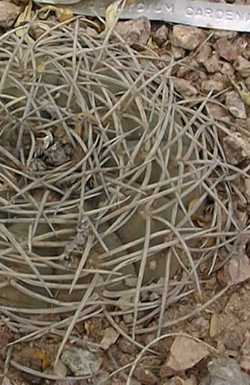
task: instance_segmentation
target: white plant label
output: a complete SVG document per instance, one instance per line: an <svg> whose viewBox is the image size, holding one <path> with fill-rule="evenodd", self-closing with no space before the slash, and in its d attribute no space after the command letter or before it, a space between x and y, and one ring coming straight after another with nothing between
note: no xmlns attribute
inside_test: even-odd
<svg viewBox="0 0 250 385"><path fill-rule="evenodd" d="M127 19L136 18L144 16L152 20L160 20L168 22L178 23L202 27L237 31L250 32L250 6L244 5L220 3L216 3L200 0L146 0L142 1L135 1L135 4L125 7L120 17ZM104 16L106 7L110 4L110 0L37 0L37 3L45 3L71 5L74 11L79 14L88 15L95 15Z"/></svg>

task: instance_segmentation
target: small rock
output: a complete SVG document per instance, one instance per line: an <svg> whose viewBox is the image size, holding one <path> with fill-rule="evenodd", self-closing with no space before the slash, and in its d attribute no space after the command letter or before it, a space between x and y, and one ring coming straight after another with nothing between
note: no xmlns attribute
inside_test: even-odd
<svg viewBox="0 0 250 385"><path fill-rule="evenodd" d="M172 49L171 47L173 57L177 60L183 58L185 55L185 50L183 48L172 46Z"/></svg>
<svg viewBox="0 0 250 385"><path fill-rule="evenodd" d="M208 103L207 106L208 111L209 113L214 119L230 123L231 118L227 111L223 106L216 104L212 103Z"/></svg>
<svg viewBox="0 0 250 385"><path fill-rule="evenodd" d="M241 369L238 363L234 359L226 358L220 358L212 361L208 363L208 368L209 376L207 384L212 385L250 385L250 377L245 373Z"/></svg>
<svg viewBox="0 0 250 385"><path fill-rule="evenodd" d="M243 57L249 60L250 60L250 46L248 46L244 51L243 49L242 55Z"/></svg>
<svg viewBox="0 0 250 385"><path fill-rule="evenodd" d="M8 28L12 26L17 18L21 11L21 8L18 6L8 1L2 0L0 2L0 27L3 28Z"/></svg>
<svg viewBox="0 0 250 385"><path fill-rule="evenodd" d="M234 31L217 30L215 30L213 36L216 40L220 38L235 39L233 38L237 37L237 35L238 33Z"/></svg>
<svg viewBox="0 0 250 385"><path fill-rule="evenodd" d="M207 76L205 72L203 71L197 71L193 70L195 71L190 71L185 78L186 80L191 81L192 84L196 85L196 87L198 87L202 81L207 80Z"/></svg>
<svg viewBox="0 0 250 385"><path fill-rule="evenodd" d="M238 55L238 49L237 45L235 45L226 38L221 38L219 39L218 39L215 45L215 47L216 51L219 56L220 57L230 62L235 61Z"/></svg>
<svg viewBox="0 0 250 385"><path fill-rule="evenodd" d="M100 356L92 352L78 348L71 348L71 349L64 351L61 358L62 362L70 369L75 376L86 376L96 374L100 368L102 361Z"/></svg>
<svg viewBox="0 0 250 385"><path fill-rule="evenodd" d="M138 366L135 370L134 372L134 376L135 376L137 380L143 384L148 385L153 385L158 383L158 379L153 373L150 369L146 369L142 366Z"/></svg>
<svg viewBox="0 0 250 385"><path fill-rule="evenodd" d="M119 349L124 353L127 353L132 355L136 355L138 353L138 349L136 345L131 342L123 337L121 337L118 342Z"/></svg>
<svg viewBox="0 0 250 385"><path fill-rule="evenodd" d="M201 42L205 39L205 33L200 29L195 27L180 25L175 25L173 28L172 43L174 46L186 49L187 50L193 50L198 47Z"/></svg>
<svg viewBox="0 0 250 385"><path fill-rule="evenodd" d="M226 77L234 78L234 70L233 66L229 63L227 62L223 62L222 64L221 62L220 70L221 74L228 76Z"/></svg>
<svg viewBox="0 0 250 385"><path fill-rule="evenodd" d="M40 27L34 23L34 25L31 25L29 29L29 33L31 37L35 40L39 39L38 38L44 34L44 29ZM45 115L46 113L46 111L41 111L41 115Z"/></svg>
<svg viewBox="0 0 250 385"><path fill-rule="evenodd" d="M234 91L230 91L232 92L228 92L226 96L226 105L230 113L235 117L241 119L245 119L247 118L245 106L238 92Z"/></svg>
<svg viewBox="0 0 250 385"><path fill-rule="evenodd" d="M214 73L220 70L220 66L217 54L214 54L206 60L203 64L206 69L208 73Z"/></svg>
<svg viewBox="0 0 250 385"><path fill-rule="evenodd" d="M248 138L249 137L243 137L242 134L238 133L231 133L231 135L223 138L223 146L227 160L230 164L237 165L243 161L243 160L250 159L250 142Z"/></svg>
<svg viewBox="0 0 250 385"><path fill-rule="evenodd" d="M46 167L44 168L51 167L56 167L61 165L71 160L72 159L72 155L73 149L70 143L63 143L59 140L55 140L55 142L51 145L44 149L39 148L33 160L34 164L40 166L42 167L40 168Z"/></svg>
<svg viewBox="0 0 250 385"><path fill-rule="evenodd" d="M194 59L190 58L190 56L186 56L181 63L183 63L178 67L177 76L179 78L187 78L185 77L191 72L195 71L198 75L198 70L200 66L198 62ZM200 72L203 73L205 72Z"/></svg>
<svg viewBox="0 0 250 385"><path fill-rule="evenodd" d="M199 51L196 57L197 62L201 64L204 64L212 54L212 49L210 45L207 44L203 46L202 47Z"/></svg>
<svg viewBox="0 0 250 385"><path fill-rule="evenodd" d="M115 32L119 34L126 43L130 46L136 48L143 48L147 43L149 39L151 32L151 26L150 22L147 18L143 17L136 20L122 21L117 23L115 27Z"/></svg>
<svg viewBox="0 0 250 385"><path fill-rule="evenodd" d="M206 337L207 334L209 329L209 321L207 320L203 317L197 317L199 318L195 318L191 323L191 324L193 331L193 335L196 334L198 338L205 337Z"/></svg>
<svg viewBox="0 0 250 385"><path fill-rule="evenodd" d="M197 90L189 81L184 79L176 78L174 81L175 88L178 93L185 97L189 97L197 95Z"/></svg>
<svg viewBox="0 0 250 385"><path fill-rule="evenodd" d="M234 284L234 285L245 281L249 279L250 277L250 265L248 256L244 254L243 254L235 258L233 257L229 262L227 268L230 278L230 283Z"/></svg>
<svg viewBox="0 0 250 385"><path fill-rule="evenodd" d="M235 42L236 46L238 47L239 51L240 54L244 53L248 50L249 46L248 42L248 38L245 34L245 37L244 35L240 35Z"/></svg>
<svg viewBox="0 0 250 385"><path fill-rule="evenodd" d="M200 342L195 341L194 339L182 336L179 336L175 338L174 342L171 347L170 354L165 366L174 372L184 371L193 367L204 358L208 356L209 352L207 346Z"/></svg>
<svg viewBox="0 0 250 385"><path fill-rule="evenodd" d="M246 78L250 76L250 61L241 56L238 56L236 62L235 60L234 66L237 71L242 77Z"/></svg>
<svg viewBox="0 0 250 385"><path fill-rule="evenodd" d="M163 25L157 29L153 34L153 39L159 47L161 47L167 42L168 36L168 27L165 25Z"/></svg>
<svg viewBox="0 0 250 385"><path fill-rule="evenodd" d="M196 60L189 57L185 57L182 62L182 64L178 69L177 73L177 77L178 77L182 78L187 76L189 73L194 71L198 73L197 68L198 70L200 66L199 64Z"/></svg>
<svg viewBox="0 0 250 385"><path fill-rule="evenodd" d="M65 378L67 374L67 368L65 364L59 359L53 369L54 369L54 374L61 378Z"/></svg>
<svg viewBox="0 0 250 385"><path fill-rule="evenodd" d="M224 82L212 79L210 79L202 81L201 85L201 89L204 91L208 92L214 90L212 91L219 92L223 91L225 87Z"/></svg>

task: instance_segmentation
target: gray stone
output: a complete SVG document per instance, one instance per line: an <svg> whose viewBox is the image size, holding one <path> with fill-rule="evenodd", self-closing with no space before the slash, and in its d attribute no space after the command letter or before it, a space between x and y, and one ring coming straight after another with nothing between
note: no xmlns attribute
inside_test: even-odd
<svg viewBox="0 0 250 385"><path fill-rule="evenodd" d="M75 347L64 351L61 358L62 362L70 369L75 376L86 376L96 374L100 368L102 361L101 357L95 353Z"/></svg>

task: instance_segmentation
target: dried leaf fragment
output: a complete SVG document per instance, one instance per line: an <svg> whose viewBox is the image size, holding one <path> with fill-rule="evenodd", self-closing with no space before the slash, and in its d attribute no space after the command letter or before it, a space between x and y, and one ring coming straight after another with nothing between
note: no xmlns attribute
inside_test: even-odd
<svg viewBox="0 0 250 385"><path fill-rule="evenodd" d="M220 324L221 324L219 315L217 313L213 313L210 322L210 328L209 333L210 331L210 337L214 338L216 336L220 333Z"/></svg>
<svg viewBox="0 0 250 385"><path fill-rule="evenodd" d="M171 347L170 356L167 362L166 366L176 372L183 371L193 367L204 358L209 355L209 351L206 345L200 342L198 342L190 338L183 336L178 336L175 340Z"/></svg>
<svg viewBox="0 0 250 385"><path fill-rule="evenodd" d="M19 16L15 24L16 27L21 26L23 26L23 28L19 29L16 30L16 35L19 37L24 37L24 41L28 44L32 44L34 42L33 38L29 35L29 26L25 24L29 22L32 20L32 7L33 5L32 0L29 0L28 4L27 5L23 11Z"/></svg>
<svg viewBox="0 0 250 385"><path fill-rule="evenodd" d="M104 34L105 34L113 29L115 25L117 20L118 20L118 16L119 6L121 2L122 1L119 0L115 1L108 6L105 12L105 18L106 20Z"/></svg>
<svg viewBox="0 0 250 385"><path fill-rule="evenodd" d="M56 16L59 22L64 22L69 20L73 18L74 16L73 11L71 9L67 8L57 8L57 6L55 10Z"/></svg>
<svg viewBox="0 0 250 385"><path fill-rule="evenodd" d="M23 12L20 13L15 24L16 27L21 25L25 22L30 21L32 17L32 1L29 1L29 2L23 11ZM21 36L24 34L23 30L17 30L16 32L17 36Z"/></svg>
<svg viewBox="0 0 250 385"><path fill-rule="evenodd" d="M45 351L41 351L37 350L39 351L34 351L33 354L34 358L40 361L41 363L41 368L44 370L49 367L51 363L49 358L46 352Z"/></svg>
<svg viewBox="0 0 250 385"><path fill-rule="evenodd" d="M73 10L69 9L71 8L62 7L58 7L51 5L46 5L39 10L40 18L45 19L49 16L50 12L54 12L56 16L58 21L62 23L71 20L74 16Z"/></svg>
<svg viewBox="0 0 250 385"><path fill-rule="evenodd" d="M101 346L104 350L108 350L111 345L115 344L119 336L119 334L116 330L111 327L109 327L104 330L104 334L103 338L101 342Z"/></svg>

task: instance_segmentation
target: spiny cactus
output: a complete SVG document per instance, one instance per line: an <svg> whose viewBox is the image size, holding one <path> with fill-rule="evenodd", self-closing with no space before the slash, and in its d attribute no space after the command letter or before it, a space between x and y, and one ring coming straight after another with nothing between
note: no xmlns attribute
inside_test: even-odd
<svg viewBox="0 0 250 385"><path fill-rule="evenodd" d="M201 291L199 266L206 262L208 271L212 272L218 258L234 244L243 225L234 215L232 196L237 194L232 181L239 171L227 164L220 141L220 127L205 113L208 97L184 100L175 91L172 71L176 64L171 57L162 59L145 50L138 53L121 42L104 41L101 37L91 38L86 32L89 21L79 18L69 25L53 26L46 22L33 22L21 38L13 31L2 36L0 48L0 100L1 132L0 159L1 163L0 222L0 275L1 287L0 302L2 311L15 320L27 331L27 320L31 315L29 329L36 334L46 332L49 320L43 330L35 321L35 315L57 313L65 316L65 327L71 322L67 314L77 311L78 319L85 319L106 310L133 314L133 333L144 318L149 321L160 312L161 326L164 326L164 312L168 304L178 300L180 293L184 295L186 285ZM155 289L160 293L157 300L142 301L142 295ZM39 31L39 37L32 41L35 32Z"/></svg>

